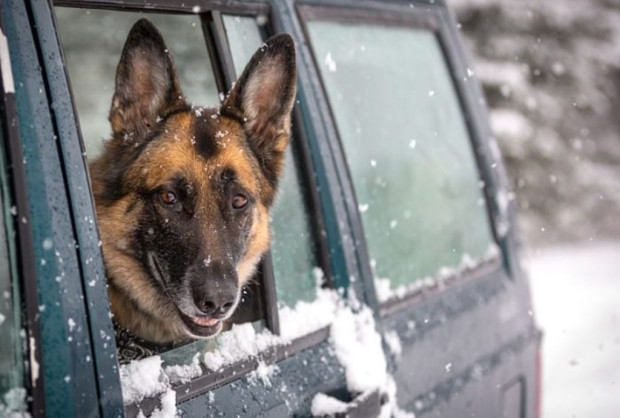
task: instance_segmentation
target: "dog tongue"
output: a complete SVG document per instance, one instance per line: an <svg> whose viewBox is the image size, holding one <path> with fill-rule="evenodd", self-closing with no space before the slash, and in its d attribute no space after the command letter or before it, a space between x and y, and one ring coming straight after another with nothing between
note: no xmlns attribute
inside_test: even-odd
<svg viewBox="0 0 620 418"><path fill-rule="evenodd" d="M212 326L216 325L219 321L218 319L210 318L201 318L193 317L192 320L197 324L203 326Z"/></svg>

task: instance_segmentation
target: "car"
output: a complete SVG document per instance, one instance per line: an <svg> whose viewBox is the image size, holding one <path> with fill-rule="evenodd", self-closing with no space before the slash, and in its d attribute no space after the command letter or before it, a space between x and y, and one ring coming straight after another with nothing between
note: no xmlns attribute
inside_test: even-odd
<svg viewBox="0 0 620 418"><path fill-rule="evenodd" d="M541 334L533 315L527 278L520 266L518 231L499 152L489 128L483 96L466 58L455 19L441 0L262 0L172 0L61 0L48 2L4 0L0 4L0 52L2 92L0 158L0 287L4 295L0 308L0 414L28 413L34 417L109 417L160 414L188 416L318 416L540 417ZM162 31L181 71L181 83L192 101L217 105L253 52L273 33L288 32L297 44L298 97L293 115L293 137L279 198L271 218L272 244L229 329L216 338L182 345L139 361L119 365L106 288L104 264L89 180L88 161L97 155L109 130L107 119L115 69L128 29L145 15Z"/></svg>

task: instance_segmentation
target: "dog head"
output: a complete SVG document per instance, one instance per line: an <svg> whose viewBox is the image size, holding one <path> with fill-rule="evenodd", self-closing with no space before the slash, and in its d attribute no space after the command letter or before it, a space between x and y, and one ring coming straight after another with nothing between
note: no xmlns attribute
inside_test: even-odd
<svg viewBox="0 0 620 418"><path fill-rule="evenodd" d="M268 210L273 203L284 160L284 152L289 141L290 117L295 95L295 54L293 41L289 35L277 35L268 40L254 55L219 109L194 108L187 103L181 90L173 61L159 32L148 20L142 19L130 30L117 70L115 91L109 116L113 133L102 155L90 166L109 289L111 308L117 323L142 338L160 344L177 340L212 336L221 330L221 322L231 316L240 299L241 288L252 275L259 260L269 245Z"/></svg>

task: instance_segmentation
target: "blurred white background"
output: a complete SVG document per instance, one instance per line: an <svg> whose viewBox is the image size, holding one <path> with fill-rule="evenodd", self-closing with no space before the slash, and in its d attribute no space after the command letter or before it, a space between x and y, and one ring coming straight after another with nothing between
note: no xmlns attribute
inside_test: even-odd
<svg viewBox="0 0 620 418"><path fill-rule="evenodd" d="M545 333L543 352L543 417L620 417L620 110L620 2L616 0L447 0L454 11L476 74L483 86L490 110L492 128L500 144L519 217L525 264L529 271L537 321Z"/></svg>

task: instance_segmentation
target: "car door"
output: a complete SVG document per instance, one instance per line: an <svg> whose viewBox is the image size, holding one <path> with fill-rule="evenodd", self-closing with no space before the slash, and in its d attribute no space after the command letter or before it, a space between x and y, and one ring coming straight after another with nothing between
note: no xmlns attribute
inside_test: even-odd
<svg viewBox="0 0 620 418"><path fill-rule="evenodd" d="M333 121L333 136L342 153L340 163L347 171L343 176L355 193L347 202L360 258L364 263L362 281L375 288L376 301L398 395L398 406L419 416L534 416L536 408L536 356L539 334L532 320L527 285L515 260L515 238L498 152L488 130L476 82L462 55L454 25L443 3L419 2L368 3L359 6L346 2L304 2L296 7L318 72L318 88L323 90L327 104L325 118Z"/></svg>

